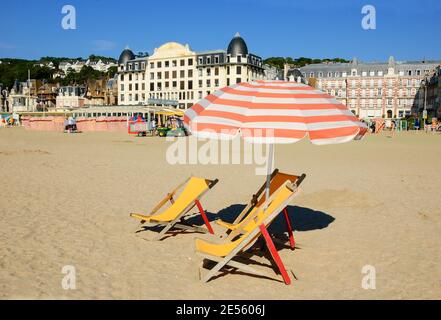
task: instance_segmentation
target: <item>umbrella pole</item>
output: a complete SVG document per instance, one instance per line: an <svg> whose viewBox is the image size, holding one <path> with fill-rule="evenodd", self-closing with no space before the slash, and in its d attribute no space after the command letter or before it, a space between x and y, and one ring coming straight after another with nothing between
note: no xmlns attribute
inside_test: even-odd
<svg viewBox="0 0 441 320"><path fill-rule="evenodd" d="M274 154L274 144L270 143L272 144L269 144L269 150L267 164L267 177L265 194L266 194L265 200L267 200L269 199L270 189L270 183L272 171Z"/></svg>

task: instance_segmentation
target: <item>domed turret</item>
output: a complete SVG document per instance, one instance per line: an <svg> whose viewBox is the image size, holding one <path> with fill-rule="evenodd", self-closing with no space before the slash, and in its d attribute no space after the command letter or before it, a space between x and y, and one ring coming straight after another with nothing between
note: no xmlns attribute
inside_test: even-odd
<svg viewBox="0 0 441 320"><path fill-rule="evenodd" d="M227 53L233 57L237 56L238 55L246 56L248 53L248 49L246 44L242 37L241 37L239 33L236 33L234 37L230 42L228 46Z"/></svg>
<svg viewBox="0 0 441 320"><path fill-rule="evenodd" d="M135 59L135 56L133 52L127 47L122 51L122 52L119 58L118 63L119 64L125 64L127 61Z"/></svg>

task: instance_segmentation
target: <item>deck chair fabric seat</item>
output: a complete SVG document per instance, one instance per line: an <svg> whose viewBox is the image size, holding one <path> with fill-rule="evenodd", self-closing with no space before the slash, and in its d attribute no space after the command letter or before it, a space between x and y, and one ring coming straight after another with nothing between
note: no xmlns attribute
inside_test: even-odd
<svg viewBox="0 0 441 320"><path fill-rule="evenodd" d="M213 233L211 226L201 205L200 200L205 193L215 185L218 181L217 179L213 180L193 176L177 187L170 193L152 210L150 215L146 215L137 213L131 213L130 216L139 220L141 224L147 223L165 225L164 227L157 237L157 240L163 237L167 231L174 227L180 229L191 229L200 232L205 232L202 228L183 224L184 217L196 206L197 206L207 227L207 231ZM168 208L161 212L157 213L169 200L171 204ZM183 190L179 193L178 193L181 189Z"/></svg>
<svg viewBox="0 0 441 320"><path fill-rule="evenodd" d="M252 216L254 212L264 204L266 199L266 194L267 193L263 192L266 186L266 183L264 183L257 193L253 196L251 201L238 216L233 223L228 223L220 219L216 220L215 223L230 231L235 230L245 225L245 228L252 228L253 226L247 224L247 217ZM276 169L275 169L271 176L270 183L270 190L269 194L270 196L283 185L287 181L292 184L297 182L302 176L299 176L283 173Z"/></svg>

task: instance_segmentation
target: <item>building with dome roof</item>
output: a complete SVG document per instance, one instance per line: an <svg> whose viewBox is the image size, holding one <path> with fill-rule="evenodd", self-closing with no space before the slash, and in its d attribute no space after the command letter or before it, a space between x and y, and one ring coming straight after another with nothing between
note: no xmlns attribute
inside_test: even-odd
<svg viewBox="0 0 441 320"><path fill-rule="evenodd" d="M188 44L182 44L175 42L168 42L155 49L151 56L136 57L130 49L126 48L120 55L118 66L118 99L120 104L131 105L147 104L160 105L174 105L182 109L187 109L199 100L218 89L232 84L266 78L262 58L249 52L244 39L237 33L232 39L226 49L214 50L198 52L192 51Z"/></svg>

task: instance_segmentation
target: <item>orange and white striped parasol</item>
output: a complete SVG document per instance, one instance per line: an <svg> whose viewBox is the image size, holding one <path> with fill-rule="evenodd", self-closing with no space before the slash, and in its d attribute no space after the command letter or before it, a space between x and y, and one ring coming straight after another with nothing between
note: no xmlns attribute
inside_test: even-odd
<svg viewBox="0 0 441 320"><path fill-rule="evenodd" d="M186 111L184 115L184 126L195 136L205 138L232 139L239 134L248 142L255 143L266 143L270 145L269 156L267 193L268 198L269 177L272 170L273 143L289 143L296 142L307 136L313 144L321 145L341 143L359 139L367 132L367 126L358 120L356 116L344 105L331 96L310 86L300 83L281 81L253 81L246 83L241 83L220 89L201 100Z"/></svg>
<svg viewBox="0 0 441 320"><path fill-rule="evenodd" d="M185 112L184 119L184 124L193 135L205 138L233 138L240 133L246 141L254 143L288 143L295 142L307 136L313 144L332 144L345 142L361 138L367 130L366 125L360 122L348 108L333 97L310 86L300 83L277 81L255 81L247 83L242 83L223 88L205 97Z"/></svg>

